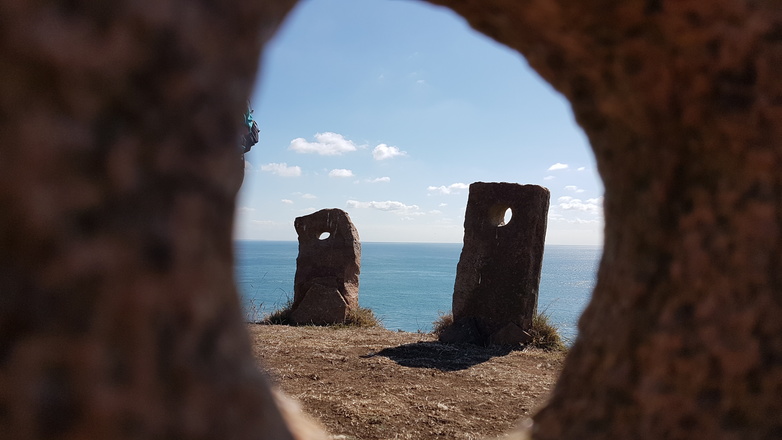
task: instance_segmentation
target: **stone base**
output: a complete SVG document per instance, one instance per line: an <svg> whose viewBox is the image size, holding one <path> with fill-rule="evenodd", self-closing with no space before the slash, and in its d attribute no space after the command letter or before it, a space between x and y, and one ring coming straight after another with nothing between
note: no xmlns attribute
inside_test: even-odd
<svg viewBox="0 0 782 440"><path fill-rule="evenodd" d="M316 284L307 291L303 299L295 309L291 313L292 324L303 325L311 324L318 325L338 324L345 322L348 312L350 308L342 296L337 288Z"/></svg>
<svg viewBox="0 0 782 440"><path fill-rule="evenodd" d="M467 318L456 321L442 331L439 336L439 341L445 343L467 343L479 345L484 345L484 338L478 328L474 318Z"/></svg>
<svg viewBox="0 0 782 440"><path fill-rule="evenodd" d="M524 345L531 342L532 336L518 325L514 323L509 323L498 331L492 334L487 334L482 331L477 319L473 317L458 319L450 326L442 331L439 337L439 341L445 343L466 343L478 345L492 345L513 346Z"/></svg>
<svg viewBox="0 0 782 440"><path fill-rule="evenodd" d="M524 345L530 343L532 340L532 336L515 323L509 323L500 330L489 336L489 344L494 345L502 345L507 346Z"/></svg>

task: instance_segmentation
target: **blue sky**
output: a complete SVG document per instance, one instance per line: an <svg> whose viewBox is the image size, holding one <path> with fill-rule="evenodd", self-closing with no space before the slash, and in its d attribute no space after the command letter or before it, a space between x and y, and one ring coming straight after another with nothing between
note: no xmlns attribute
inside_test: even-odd
<svg viewBox="0 0 782 440"><path fill-rule="evenodd" d="M363 241L386 242L461 242L469 184L476 181L539 184L551 190L547 244L602 244L602 187L586 137L575 122L568 102L535 74L517 53L472 30L463 19L448 10L406 0L305 0L294 10L265 53L262 71L251 98L261 132L259 142L248 155L245 181L240 194L235 233L237 239L266 240L296 240L293 219L323 208L341 208L349 213Z"/></svg>

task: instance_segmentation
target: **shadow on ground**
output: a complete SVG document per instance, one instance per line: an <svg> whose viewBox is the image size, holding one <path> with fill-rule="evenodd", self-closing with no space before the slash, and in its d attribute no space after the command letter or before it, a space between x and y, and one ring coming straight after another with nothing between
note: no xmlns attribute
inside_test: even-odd
<svg viewBox="0 0 782 440"><path fill-rule="evenodd" d="M445 372L463 370L487 361L495 357L508 355L513 349L509 347L493 346L485 347L469 344L445 344L438 342L418 342L385 349L362 357L368 358L378 356L386 357L402 366L414 368L428 368L435 369Z"/></svg>

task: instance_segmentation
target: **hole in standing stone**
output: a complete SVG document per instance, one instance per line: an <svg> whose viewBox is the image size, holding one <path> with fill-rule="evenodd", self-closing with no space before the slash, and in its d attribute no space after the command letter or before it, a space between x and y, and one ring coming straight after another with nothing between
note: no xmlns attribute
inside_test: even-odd
<svg viewBox="0 0 782 440"><path fill-rule="evenodd" d="M512 209L509 208L505 211L502 223L499 224L499 226L503 226L509 224L512 218L513 212L512 214Z"/></svg>
<svg viewBox="0 0 782 440"><path fill-rule="evenodd" d="M511 219L512 215L512 211L510 207L506 205L494 205L489 211L489 220L492 225L498 227L505 226Z"/></svg>
<svg viewBox="0 0 782 440"><path fill-rule="evenodd" d="M328 239L331 235L331 233L329 232L322 232L319 236L319 240L324 240Z"/></svg>

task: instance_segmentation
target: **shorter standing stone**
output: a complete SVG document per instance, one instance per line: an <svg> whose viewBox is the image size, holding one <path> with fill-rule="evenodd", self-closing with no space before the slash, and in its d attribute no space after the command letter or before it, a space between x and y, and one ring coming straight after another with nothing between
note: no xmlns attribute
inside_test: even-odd
<svg viewBox="0 0 782 440"><path fill-rule="evenodd" d="M292 321L299 324L307 324L324 325L343 322L346 318L346 314L349 308L345 300L336 287L329 287L319 284L313 284L311 288L307 291L299 305L295 308L291 314Z"/></svg>
<svg viewBox="0 0 782 440"><path fill-rule="evenodd" d="M469 196L465 215L465 231L463 248L457 268L453 299L453 315L455 328L469 328L473 330L445 334L448 342L473 342L477 340L484 344L513 345L527 343L531 339L529 333L536 312L550 195L548 189L535 185L521 185L513 183L488 183L478 182L470 185ZM512 216L508 223L504 223L505 213L510 208Z"/></svg>
<svg viewBox="0 0 782 440"><path fill-rule="evenodd" d="M323 209L312 214L295 219L294 226L298 234L299 248L294 285L294 300L292 307L291 319L294 324L311 324L324 325L344 322L349 312L358 308L358 297L361 247L358 234L347 213L339 209Z"/></svg>

